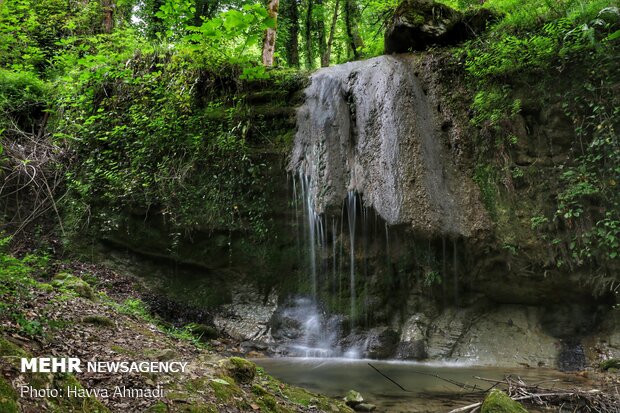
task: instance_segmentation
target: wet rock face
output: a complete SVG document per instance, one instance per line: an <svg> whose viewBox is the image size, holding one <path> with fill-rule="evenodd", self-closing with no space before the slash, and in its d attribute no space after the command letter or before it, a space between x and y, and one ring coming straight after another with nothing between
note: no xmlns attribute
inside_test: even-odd
<svg viewBox="0 0 620 413"><path fill-rule="evenodd" d="M296 136L289 169L310 178L308 190L313 198L313 208L318 214L340 207L350 190L362 195L364 205L373 208L389 225L408 224L416 231L432 237L447 234L467 237L490 228L489 220L479 198L477 185L457 170L444 144L447 140L446 131L441 129L445 121L439 111L441 104L415 74L424 70L415 56L383 56L377 58L323 69L314 74L306 91L306 101L298 111Z"/></svg>
<svg viewBox="0 0 620 413"><path fill-rule="evenodd" d="M497 18L490 10L482 9L463 14L441 3L436 3L432 0L405 0L397 8L385 34L385 54L401 53L424 50L430 46L456 44L474 36L485 29L488 23Z"/></svg>
<svg viewBox="0 0 620 413"><path fill-rule="evenodd" d="M236 340L253 342L259 344L268 344L273 342L270 329L269 323L277 307L277 295L274 293L270 294L266 299L248 286L239 286L237 290L233 292L232 302L221 307L214 317L214 324L218 330Z"/></svg>

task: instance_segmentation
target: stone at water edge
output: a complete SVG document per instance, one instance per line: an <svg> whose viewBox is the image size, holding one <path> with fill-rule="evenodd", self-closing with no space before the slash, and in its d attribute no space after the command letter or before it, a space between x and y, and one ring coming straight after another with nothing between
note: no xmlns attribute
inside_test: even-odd
<svg viewBox="0 0 620 413"><path fill-rule="evenodd" d="M507 394L502 391L497 389L492 389L486 397L481 407L481 413L528 413L528 411L524 408L522 404L510 398Z"/></svg>
<svg viewBox="0 0 620 413"><path fill-rule="evenodd" d="M358 392L354 390L349 390L344 398L345 404L349 406L354 408L358 405L364 402L362 395Z"/></svg>

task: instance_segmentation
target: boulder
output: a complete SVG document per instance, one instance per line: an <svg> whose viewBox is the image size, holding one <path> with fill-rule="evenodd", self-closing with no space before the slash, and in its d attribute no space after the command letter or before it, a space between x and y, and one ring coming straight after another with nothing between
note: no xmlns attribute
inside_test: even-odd
<svg viewBox="0 0 620 413"><path fill-rule="evenodd" d="M426 334L428 327L428 318L423 314L414 314L406 321L402 328L400 340L398 347L397 356L399 359L412 360L421 360L428 357L427 351Z"/></svg>
<svg viewBox="0 0 620 413"><path fill-rule="evenodd" d="M488 9L479 9L462 14L448 6L438 3L433 0L405 0L397 8L385 34L385 54L424 50L430 46L439 45L456 44L474 36L486 28L488 22L496 20L497 16Z"/></svg>
<svg viewBox="0 0 620 413"><path fill-rule="evenodd" d="M428 357L428 353L426 348L426 344L425 340L417 340L415 341L411 341L403 342L399 343L397 353L397 358L405 360L423 360Z"/></svg>
<svg viewBox="0 0 620 413"><path fill-rule="evenodd" d="M513 400L501 390L493 389L486 397L481 407L481 413L528 413L526 409L518 402Z"/></svg>
<svg viewBox="0 0 620 413"><path fill-rule="evenodd" d="M383 359L393 357L396 352L399 341L399 336L397 332L388 328L374 328L369 331L366 343L366 353L368 357L376 359Z"/></svg>

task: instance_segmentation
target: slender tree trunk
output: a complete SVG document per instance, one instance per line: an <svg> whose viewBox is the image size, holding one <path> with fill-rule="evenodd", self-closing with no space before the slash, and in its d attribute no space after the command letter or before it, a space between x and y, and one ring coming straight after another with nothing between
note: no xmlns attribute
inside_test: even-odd
<svg viewBox="0 0 620 413"><path fill-rule="evenodd" d="M312 69L314 65L312 41L313 12L314 0L307 0L307 12L305 24L305 35L306 57L307 69Z"/></svg>
<svg viewBox="0 0 620 413"><path fill-rule="evenodd" d="M345 0L345 20L347 33L349 40L349 45L352 50L355 59L359 59L361 56L361 49L365 46L359 32L358 25L360 20L359 11L356 0Z"/></svg>
<svg viewBox="0 0 620 413"><path fill-rule="evenodd" d="M111 33L114 27L114 10L115 6L113 0L102 0L101 4L103 9L103 29L104 33Z"/></svg>
<svg viewBox="0 0 620 413"><path fill-rule="evenodd" d="M274 21L274 28L268 28L265 32L264 40L263 45L263 62L264 66L269 67L273 66L274 62L275 49L277 30L277 20L279 4L279 0L268 0L268 11L270 16Z"/></svg>
<svg viewBox="0 0 620 413"><path fill-rule="evenodd" d="M317 25L315 26L317 34L319 46L319 54L321 62L321 66L324 67L323 62L323 56L325 55L327 47L324 17L325 19L325 11L323 5L323 0L315 0L316 2L317 9L314 14L318 14L318 18L315 19Z"/></svg>
<svg viewBox="0 0 620 413"><path fill-rule="evenodd" d="M282 21L286 20L286 26L288 29L288 42L286 50L287 61L290 67L299 67L300 63L299 54L299 17L298 0L282 0L280 17Z"/></svg>
<svg viewBox="0 0 620 413"><path fill-rule="evenodd" d="M336 29L339 12L339 6L340 0L336 0L335 3L330 30L329 37L326 48L325 52L322 56L321 61L323 67L326 67L330 65L332 47Z"/></svg>

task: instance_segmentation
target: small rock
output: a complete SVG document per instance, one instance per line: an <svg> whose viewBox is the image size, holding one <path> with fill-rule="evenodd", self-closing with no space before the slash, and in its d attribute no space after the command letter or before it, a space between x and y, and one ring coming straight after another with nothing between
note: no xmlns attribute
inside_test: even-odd
<svg viewBox="0 0 620 413"><path fill-rule="evenodd" d="M354 390L349 390L344 399L345 403L346 404L351 407L354 407L362 403L363 403L364 399L360 393Z"/></svg>
<svg viewBox="0 0 620 413"><path fill-rule="evenodd" d="M353 407L355 411L362 412L370 412L375 410L376 408L376 406L372 404L368 403L361 403Z"/></svg>

